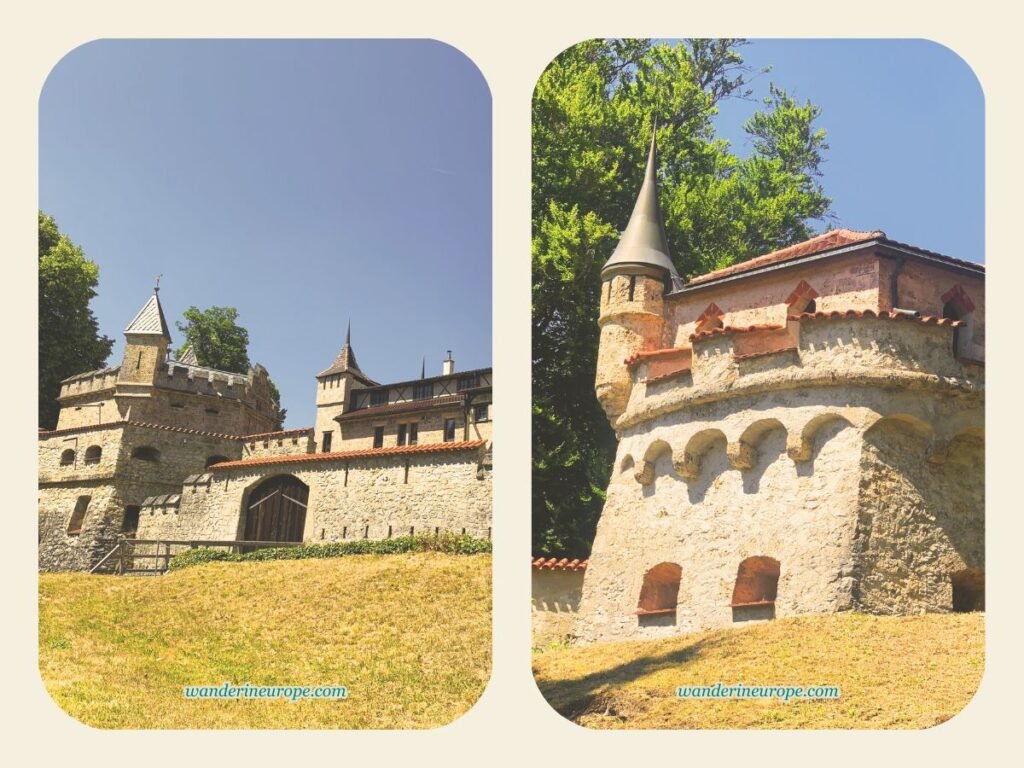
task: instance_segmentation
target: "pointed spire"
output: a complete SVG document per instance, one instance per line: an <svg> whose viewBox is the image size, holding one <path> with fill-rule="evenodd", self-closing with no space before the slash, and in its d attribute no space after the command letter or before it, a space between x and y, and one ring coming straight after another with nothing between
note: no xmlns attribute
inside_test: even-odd
<svg viewBox="0 0 1024 768"><path fill-rule="evenodd" d="M421 374L420 378L422 379L426 379L425 372L425 355L423 358L421 369Z"/></svg>
<svg viewBox="0 0 1024 768"><path fill-rule="evenodd" d="M155 287L153 294L125 330L124 334L133 334L156 335L163 336L170 344L171 338L159 298L159 288Z"/></svg>
<svg viewBox="0 0 1024 768"><path fill-rule="evenodd" d="M344 344L331 366L317 375L317 378L342 373L351 373L372 384L372 380L364 374L359 368L351 342L351 320L349 320Z"/></svg>
<svg viewBox="0 0 1024 768"><path fill-rule="evenodd" d="M658 202L656 127L655 123L648 156L644 179L629 221L612 256L602 268L602 279L607 279L616 273L635 274L648 274L663 279L670 278L675 282L680 279L672 261Z"/></svg>

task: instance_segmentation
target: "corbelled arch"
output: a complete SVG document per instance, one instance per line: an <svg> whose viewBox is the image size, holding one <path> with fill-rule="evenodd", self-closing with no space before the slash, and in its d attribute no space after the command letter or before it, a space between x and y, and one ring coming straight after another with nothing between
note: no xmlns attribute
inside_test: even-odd
<svg viewBox="0 0 1024 768"><path fill-rule="evenodd" d="M778 418L763 418L755 421L748 426L736 441L728 443L727 452L731 467L739 469L749 469L757 463L759 445L764 436L773 431L780 429L788 433L786 426Z"/></svg>
<svg viewBox="0 0 1024 768"><path fill-rule="evenodd" d="M843 422L852 427L851 421L845 416L839 413L830 411L813 416L800 430L789 433L787 440L787 454L793 462L806 462L812 458L814 440L820 431L827 426L837 422Z"/></svg>
<svg viewBox="0 0 1024 768"><path fill-rule="evenodd" d="M699 476L702 460L705 454L717 443L723 443L727 446L728 440L724 432L717 428L707 428L699 431L690 437L686 444L681 456L674 456L673 462L676 472L685 479L694 480Z"/></svg>
<svg viewBox="0 0 1024 768"><path fill-rule="evenodd" d="M655 466L658 459L664 455L672 453L672 449L669 443L663 439L658 438L651 442L644 452L643 457L636 465L634 476L637 482L643 485L647 485L654 481L655 474Z"/></svg>

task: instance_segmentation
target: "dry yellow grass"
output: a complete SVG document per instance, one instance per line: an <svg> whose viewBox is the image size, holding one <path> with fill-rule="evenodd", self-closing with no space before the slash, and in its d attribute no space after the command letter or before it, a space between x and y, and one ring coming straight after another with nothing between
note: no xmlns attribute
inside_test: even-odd
<svg viewBox="0 0 1024 768"><path fill-rule="evenodd" d="M467 711L482 693L491 672L491 557L424 553L407 555L364 555L322 560L209 564L150 578L54 574L40 574L40 672L49 693L66 712L90 726L108 728L428 728L447 724ZM347 700L185 700L184 685L221 685L226 681L239 685L340 685L348 687Z"/></svg>
<svg viewBox="0 0 1024 768"><path fill-rule="evenodd" d="M873 728L927 728L953 717L969 702L981 681L984 664L984 619L982 613L899 617L848 615L786 619L741 628L711 631L664 640L597 644L590 646L552 649L535 654L535 677L543 695L564 716L585 727L630 729ZM676 699L676 686L716 684L834 686L841 688L841 698L836 701Z"/></svg>

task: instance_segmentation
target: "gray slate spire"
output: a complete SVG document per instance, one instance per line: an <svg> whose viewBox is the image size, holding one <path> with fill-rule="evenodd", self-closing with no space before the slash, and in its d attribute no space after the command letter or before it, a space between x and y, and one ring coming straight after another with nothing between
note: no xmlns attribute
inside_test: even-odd
<svg viewBox="0 0 1024 768"><path fill-rule="evenodd" d="M351 343L351 321L349 321L344 345L329 368L323 371L317 375L318 378L329 375L348 372L355 374L363 379L370 381L362 372L359 368Z"/></svg>
<svg viewBox="0 0 1024 768"><path fill-rule="evenodd" d="M171 339L158 294L157 289L125 330L124 334L135 334L158 335L163 336L169 343Z"/></svg>
<svg viewBox="0 0 1024 768"><path fill-rule="evenodd" d="M603 266L601 276L604 281L615 274L647 274L662 279L671 278L673 283L678 283L680 279L672 261L660 211L658 196L656 142L653 134L652 136L645 176L629 221L612 256Z"/></svg>

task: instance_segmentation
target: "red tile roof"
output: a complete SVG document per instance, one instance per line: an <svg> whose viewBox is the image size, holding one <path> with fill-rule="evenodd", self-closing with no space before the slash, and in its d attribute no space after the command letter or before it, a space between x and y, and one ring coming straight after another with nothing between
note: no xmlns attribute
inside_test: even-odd
<svg viewBox="0 0 1024 768"><path fill-rule="evenodd" d="M375 417L385 415L438 408L460 404L464 402L464 396L460 394L450 395L427 399L410 401L385 405L367 407L345 413L335 418L336 421L344 421Z"/></svg>
<svg viewBox="0 0 1024 768"><path fill-rule="evenodd" d="M548 558L542 557L531 557L532 567L541 570L562 570L579 571L586 570L588 566L589 560L585 560L562 558L561 559L554 557Z"/></svg>
<svg viewBox="0 0 1024 768"><path fill-rule="evenodd" d="M852 318L868 318L904 320L913 320L925 324L953 327L958 327L964 325L963 321L926 315L918 316L908 314L884 311L878 312L869 309L863 310L856 310L851 309L842 311L806 313L789 317L793 320L841 319Z"/></svg>
<svg viewBox="0 0 1024 768"><path fill-rule="evenodd" d="M702 340L711 337L729 334L744 333L759 331L771 331L784 330L785 326L774 324L757 324L748 326L725 326L695 333L690 335L690 341Z"/></svg>
<svg viewBox="0 0 1024 768"><path fill-rule="evenodd" d="M263 465L344 460L354 458L367 458L417 454L444 453L474 450L485 446L486 440L423 444L325 453L272 456L222 462L211 466L208 470L213 471Z"/></svg>
<svg viewBox="0 0 1024 768"><path fill-rule="evenodd" d="M768 265L775 264L837 248L877 239L885 239L885 233L879 230L865 232L847 229L839 229L830 231L796 244L735 264L701 275L692 277L686 285L696 285Z"/></svg>

